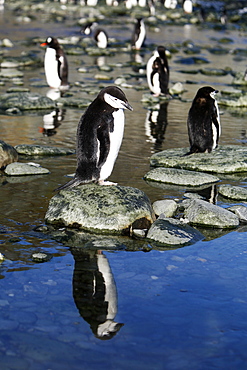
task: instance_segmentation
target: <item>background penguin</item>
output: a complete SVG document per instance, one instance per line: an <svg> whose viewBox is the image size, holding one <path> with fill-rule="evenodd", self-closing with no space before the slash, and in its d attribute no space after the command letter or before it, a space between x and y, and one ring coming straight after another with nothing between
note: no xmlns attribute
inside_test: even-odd
<svg viewBox="0 0 247 370"><path fill-rule="evenodd" d="M146 31L144 22L142 18L137 18L135 23L133 33L132 32L131 45L132 49L140 50L145 40L146 36Z"/></svg>
<svg viewBox="0 0 247 370"><path fill-rule="evenodd" d="M101 185L114 185L114 183L103 181L110 176L122 142L124 127L124 109L134 110L127 101L126 96L120 88L113 86L108 86L100 91L97 97L89 106L79 121L77 132L77 168L74 178L66 184L61 186L55 190L60 190L69 187L74 187L84 183L97 182Z"/></svg>
<svg viewBox="0 0 247 370"><path fill-rule="evenodd" d="M190 146L190 150L189 154L200 152L210 152L218 146L218 142L221 132L219 113L218 106L214 96L218 91L209 86L206 86L199 89L193 101L190 109L188 114L188 118L187 122Z"/></svg>
<svg viewBox="0 0 247 370"><path fill-rule="evenodd" d="M97 29L94 34L94 38L97 44L98 48L102 48L103 49L107 47L108 43L108 36L106 32L102 29Z"/></svg>
<svg viewBox="0 0 247 370"><path fill-rule="evenodd" d="M45 73L47 82L48 85L53 88L59 88L63 89L68 88L69 84L68 83L68 64L66 56L57 39L49 36L44 43L41 44L41 46L47 46L44 62Z"/></svg>
<svg viewBox="0 0 247 370"><path fill-rule="evenodd" d="M159 96L161 94L169 94L168 83L169 85L169 68L167 59L166 54L166 50L163 46L159 46L147 63L146 74L147 72L147 80L150 90L155 96Z"/></svg>

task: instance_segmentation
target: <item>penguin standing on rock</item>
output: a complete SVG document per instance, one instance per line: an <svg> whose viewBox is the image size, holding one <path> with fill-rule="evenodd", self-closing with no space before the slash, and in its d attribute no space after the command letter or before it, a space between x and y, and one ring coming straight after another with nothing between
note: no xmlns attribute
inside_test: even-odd
<svg viewBox="0 0 247 370"><path fill-rule="evenodd" d="M147 80L149 87L150 91L155 95L153 96L158 96L161 94L169 95L168 83L169 85L169 68L167 59L166 54L166 50L164 46L159 46L147 63L146 74L147 72Z"/></svg>
<svg viewBox="0 0 247 370"><path fill-rule="evenodd" d="M97 97L89 106L79 121L77 132L77 167L75 175L72 180L56 189L59 190L69 187L73 187L92 182L97 182L101 185L116 185L115 183L103 181L110 176L120 148L122 141L124 129L124 109L134 110L127 101L126 96L120 88L113 86L108 86L100 91Z"/></svg>
<svg viewBox="0 0 247 370"><path fill-rule="evenodd" d="M68 80L68 63L67 58L64 52L57 39L53 37L49 36L44 43L39 44L42 46L47 46L44 62L45 73L47 82L48 85L53 88L67 89L69 87Z"/></svg>
<svg viewBox="0 0 247 370"><path fill-rule="evenodd" d="M198 90L188 114L188 118L187 122L189 139L190 145L190 150L187 155L194 153L202 152L200 153L210 152L214 149L217 148L219 139L221 132L219 113L218 106L217 102L214 97L218 91L213 88L209 86L205 86Z"/></svg>
<svg viewBox="0 0 247 370"><path fill-rule="evenodd" d="M146 36L146 31L145 24L142 18L137 18L135 23L133 33L132 32L131 45L132 49L139 50L140 50L145 40Z"/></svg>

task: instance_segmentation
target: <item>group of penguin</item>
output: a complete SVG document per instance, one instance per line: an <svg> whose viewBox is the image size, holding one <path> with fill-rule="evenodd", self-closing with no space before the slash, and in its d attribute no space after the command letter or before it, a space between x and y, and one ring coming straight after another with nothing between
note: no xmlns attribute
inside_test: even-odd
<svg viewBox="0 0 247 370"><path fill-rule="evenodd" d="M111 175L122 141L124 132L124 109L133 110L124 93L119 87L113 86L108 86L101 90L94 101L89 105L79 122L77 132L77 146L76 150L77 160L77 167L73 179L57 188L58 191L69 187L69 188L88 183L93 182L103 185L111 185L116 184L105 180ZM221 131L219 111L215 95L218 91L209 86L204 86L198 90L190 108L187 121L190 149L187 155L200 152L210 152L217 147ZM63 90L68 88L68 62L65 54L57 39L53 37L49 36L41 46L47 46L45 56L44 64L46 79L49 86L58 89ZM147 81L151 92L154 96L158 96L162 95L169 96L169 69L165 47L159 45L157 49L152 55L147 64ZM142 20L140 18L139 26Z"/></svg>

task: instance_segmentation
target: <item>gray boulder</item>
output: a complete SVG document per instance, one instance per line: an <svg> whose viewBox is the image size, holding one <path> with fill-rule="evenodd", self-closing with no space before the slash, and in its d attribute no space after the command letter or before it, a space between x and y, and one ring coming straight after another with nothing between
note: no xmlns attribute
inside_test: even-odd
<svg viewBox="0 0 247 370"><path fill-rule="evenodd" d="M15 147L16 151L21 155L32 156L52 156L63 155L74 154L75 150L70 149L66 148L61 148L53 147L38 145L31 145L21 144L16 146Z"/></svg>
<svg viewBox="0 0 247 370"><path fill-rule="evenodd" d="M234 186L225 184L224 185L220 185L218 189L219 194L227 198L233 199L236 200L247 200L247 188L242 187L238 186Z"/></svg>
<svg viewBox="0 0 247 370"><path fill-rule="evenodd" d="M247 172L247 163L246 159L247 153L247 147L234 145L227 145L225 146L219 146L217 149L210 153L196 153L191 155L185 156L189 149L187 148L169 149L152 155L150 162L152 167L169 167L195 171L225 174L239 172Z"/></svg>
<svg viewBox="0 0 247 370"><path fill-rule="evenodd" d="M154 219L153 211L149 199L143 192L138 189L130 187L114 186L101 186L93 184L89 184L67 190L62 190L51 199L49 205L47 212L45 216L46 223L61 226L75 227L86 231L102 233L130 234L133 229L146 229L150 227Z"/></svg>
<svg viewBox="0 0 247 370"><path fill-rule="evenodd" d="M227 209L230 211L236 214L238 217L240 221L240 222L245 223L247 223L247 207L242 205L237 205L233 206Z"/></svg>
<svg viewBox="0 0 247 370"><path fill-rule="evenodd" d="M184 216L187 221L192 225L207 227L218 228L236 228L239 224L239 220L237 216L231 212L223 208L199 199L194 199L196 200L191 201L188 207L185 208L184 212Z"/></svg>
<svg viewBox="0 0 247 370"><path fill-rule="evenodd" d="M15 162L10 164L6 167L4 172L9 176L17 176L36 175L45 174L49 173L49 170L40 166L40 165L33 163L25 163Z"/></svg>
<svg viewBox="0 0 247 370"><path fill-rule="evenodd" d="M205 237L201 233L189 225L178 220L177 219L167 218L161 215L152 225L149 230L147 235L147 239L149 239L165 246L173 246L171 247L179 246L183 246L189 244L191 244L203 239Z"/></svg>
<svg viewBox="0 0 247 370"><path fill-rule="evenodd" d="M218 182L220 179L215 176L211 175L200 172L191 171L178 169L174 168L168 168L158 167L160 168L155 168L149 171L144 177L145 180L159 182L176 185L187 186L195 187Z"/></svg>
<svg viewBox="0 0 247 370"><path fill-rule="evenodd" d="M173 217L178 207L176 202L173 200L157 200L159 201L155 201L152 206L153 206L154 213L158 216L159 216L164 213L165 217Z"/></svg>
<svg viewBox="0 0 247 370"><path fill-rule="evenodd" d="M43 96L37 93L25 93L19 92L21 93L10 93L4 94L0 96L0 107L4 110L15 107L21 110L34 110L49 109L53 109L55 106L55 102L49 98L45 96Z"/></svg>
<svg viewBox="0 0 247 370"><path fill-rule="evenodd" d="M18 154L15 148L1 140L0 141L0 168L2 168L13 162L17 161L18 159Z"/></svg>

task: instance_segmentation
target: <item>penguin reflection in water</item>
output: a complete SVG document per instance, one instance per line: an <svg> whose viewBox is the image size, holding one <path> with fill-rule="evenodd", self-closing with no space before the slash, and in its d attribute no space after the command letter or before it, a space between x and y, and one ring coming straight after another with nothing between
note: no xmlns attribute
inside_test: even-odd
<svg viewBox="0 0 247 370"><path fill-rule="evenodd" d="M202 153L206 152L210 153L213 149L217 148L219 139L221 132L219 113L217 101L216 101L214 96L218 91L208 85L199 89L192 103L192 105L189 111L187 123L190 146L190 150L187 155L194 153L202 152Z"/></svg>
<svg viewBox="0 0 247 370"><path fill-rule="evenodd" d="M116 185L115 183L104 181L110 176L121 145L124 131L124 109L133 110L122 90L114 86L108 86L100 91L97 97L89 106L79 121L77 132L77 166L75 175L72 180L56 189L59 190L92 182L97 182L101 185Z"/></svg>

